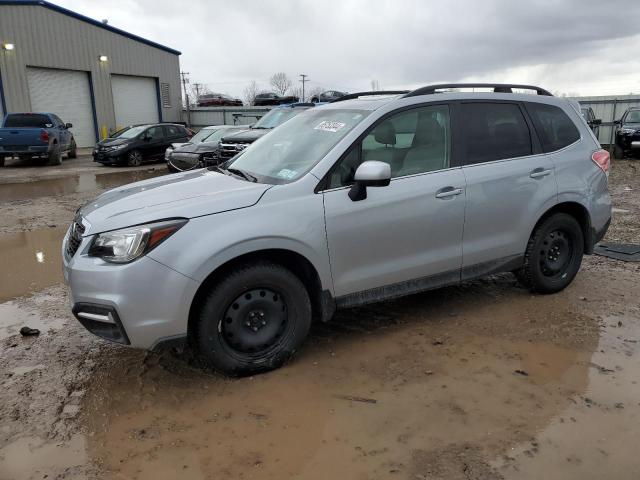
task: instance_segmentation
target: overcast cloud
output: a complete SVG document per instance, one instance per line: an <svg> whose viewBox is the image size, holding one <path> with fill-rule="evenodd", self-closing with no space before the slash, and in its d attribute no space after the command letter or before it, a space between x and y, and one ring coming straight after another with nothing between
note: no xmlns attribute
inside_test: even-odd
<svg viewBox="0 0 640 480"><path fill-rule="evenodd" d="M247 83L254 80L267 89L270 75L281 70L293 78L302 72L309 75L311 87L356 91L369 89L374 79L384 88L408 88L441 81L454 82L475 80L537 84L555 92L589 95L640 93L640 1L546 0L484 0L434 1L406 0L226 0L177 2L173 0L103 0L96 2L81 0L51 0L60 5L96 19L107 18L112 25L181 51L181 69L190 72L191 81L205 84L212 90L240 96Z"/></svg>

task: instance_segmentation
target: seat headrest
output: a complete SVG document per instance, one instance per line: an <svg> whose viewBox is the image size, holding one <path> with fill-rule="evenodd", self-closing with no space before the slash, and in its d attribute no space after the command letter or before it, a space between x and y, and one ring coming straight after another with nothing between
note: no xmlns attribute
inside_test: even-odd
<svg viewBox="0 0 640 480"><path fill-rule="evenodd" d="M394 127L391 121L385 121L377 126L374 131L374 136L377 143L388 145L396 145L396 132Z"/></svg>
<svg viewBox="0 0 640 480"><path fill-rule="evenodd" d="M418 121L416 131L412 143L412 147L427 146L436 143L443 142L444 134L444 129L432 116L423 115L418 118Z"/></svg>

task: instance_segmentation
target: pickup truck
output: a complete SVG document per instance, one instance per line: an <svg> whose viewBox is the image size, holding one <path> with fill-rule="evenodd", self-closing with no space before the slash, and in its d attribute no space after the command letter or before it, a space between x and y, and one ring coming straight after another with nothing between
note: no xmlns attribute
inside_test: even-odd
<svg viewBox="0 0 640 480"><path fill-rule="evenodd" d="M0 127L0 167L4 166L6 158L10 158L16 156L21 159L45 158L49 165L61 165L63 153L67 153L68 158L77 158L76 144L72 134L69 130L73 124L63 122L59 117L51 113L10 113L5 116Z"/></svg>

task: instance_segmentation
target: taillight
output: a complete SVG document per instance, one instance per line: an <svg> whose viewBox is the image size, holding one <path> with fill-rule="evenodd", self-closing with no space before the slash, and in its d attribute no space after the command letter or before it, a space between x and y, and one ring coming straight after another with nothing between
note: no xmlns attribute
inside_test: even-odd
<svg viewBox="0 0 640 480"><path fill-rule="evenodd" d="M610 155L608 151L601 149L593 153L591 158L596 165L603 170L603 171L608 177L610 166Z"/></svg>
<svg viewBox="0 0 640 480"><path fill-rule="evenodd" d="M40 135L40 140L43 142L49 142L49 135L47 131L45 130L41 130Z"/></svg>

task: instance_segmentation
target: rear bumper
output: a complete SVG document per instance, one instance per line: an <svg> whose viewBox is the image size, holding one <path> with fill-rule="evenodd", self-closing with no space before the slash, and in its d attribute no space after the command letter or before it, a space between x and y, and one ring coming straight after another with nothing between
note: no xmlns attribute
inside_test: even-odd
<svg viewBox="0 0 640 480"><path fill-rule="evenodd" d="M0 146L0 155L7 157L8 156L45 156L49 154L49 148L48 144L43 146L29 146L22 148L18 148L4 147Z"/></svg>

